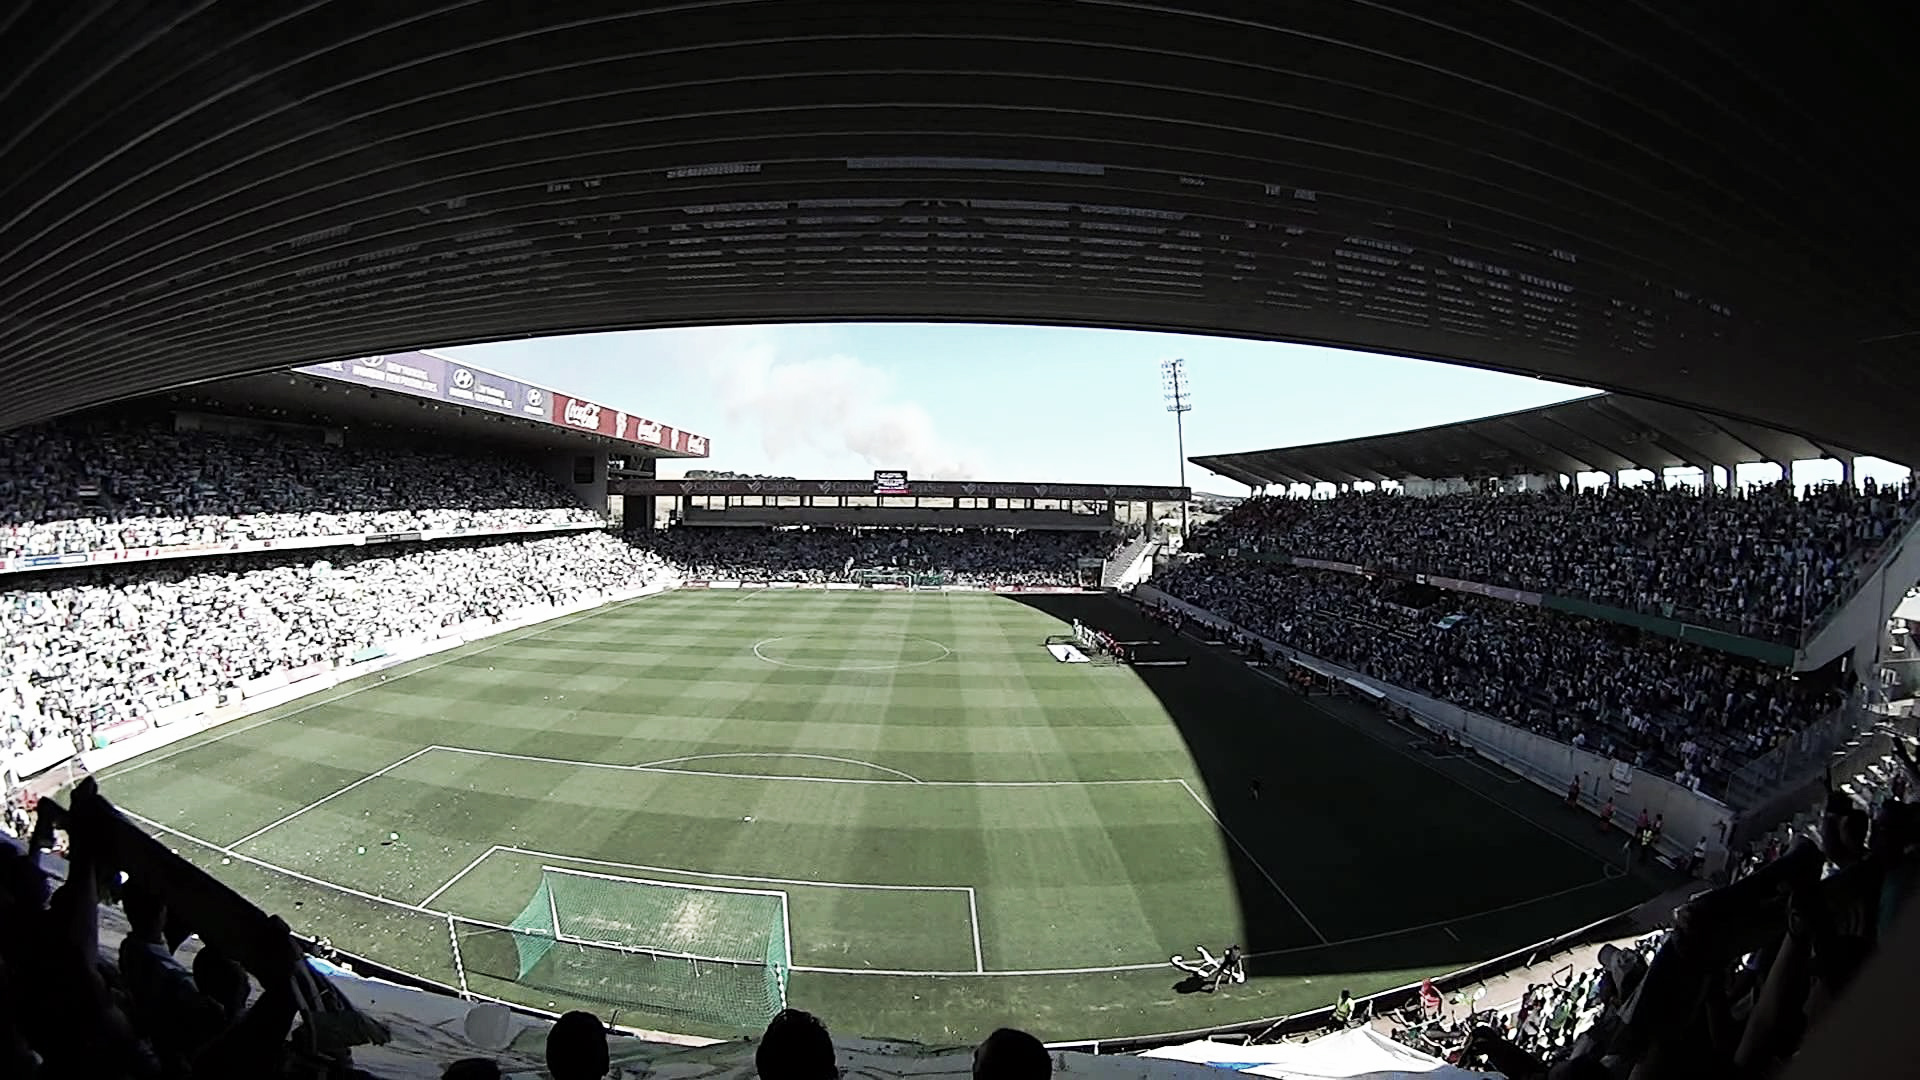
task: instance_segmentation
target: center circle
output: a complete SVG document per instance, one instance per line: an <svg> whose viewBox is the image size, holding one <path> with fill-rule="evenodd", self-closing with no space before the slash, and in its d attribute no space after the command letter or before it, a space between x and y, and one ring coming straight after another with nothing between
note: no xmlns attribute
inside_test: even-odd
<svg viewBox="0 0 1920 1080"><path fill-rule="evenodd" d="M951 648L931 638L907 635L894 637L848 637L826 633L777 636L761 640L753 646L753 654L764 662L795 670L838 672L882 672L908 669L936 663L953 655Z"/></svg>

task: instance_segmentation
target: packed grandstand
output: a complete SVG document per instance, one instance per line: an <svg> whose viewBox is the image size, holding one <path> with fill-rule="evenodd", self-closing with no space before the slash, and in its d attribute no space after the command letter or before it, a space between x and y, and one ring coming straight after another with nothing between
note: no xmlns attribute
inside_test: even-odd
<svg viewBox="0 0 1920 1080"><path fill-rule="evenodd" d="M1146 543L1123 530L615 527L551 472L513 455L387 437L344 443L252 425L178 425L163 412L125 408L0 434L0 641L0 752L11 787L6 824L24 835L46 765L245 696L459 630L476 633L683 582L838 585L925 581L956 588L1080 588L1088 565ZM1229 628L1252 661L1274 661L1255 638L1720 797L1731 773L1857 699L1857 673L1843 667L1807 674L1626 624L1428 583L1438 576L1712 621L1763 640L1796 641L1914 518L1913 489L1770 486L1734 493L1668 488L1410 497L1379 493L1250 500L1200 532L1152 585ZM125 899L133 930L119 954L126 1004L98 995L73 962L92 941L89 895L54 952L32 961L36 984L58 989L59 1010L16 999L12 1009L28 1019L4 1047L9 1075L56 1075L73 1064L122 1075L235 1075L282 1050L234 1020L286 1007L270 994L247 1012L234 958L203 949L190 977L173 957L147 896ZM1642 981L1659 986L1644 960L1616 951L1570 984L1528 994L1509 1011L1444 1021L1422 1014L1400 1034L1448 1057L1506 1059L1515 1076L1632 1028L1625 1007ZM1904 829L1904 803L1881 796L1871 832L1858 805L1837 794L1825 810L1825 848L1805 838L1748 859L1673 859L1719 880L1797 881L1830 862L1850 888L1882 838ZM18 935L50 918L45 881L11 872L5 926ZM47 799L38 843L63 843L74 860L104 858L101 834L65 820ZM606 1051L577 1018L554 1030L555 1040L583 1039L589 1060ZM76 1053L110 1019L118 1040ZM1708 978L1704 968L1668 972L1674 983Z"/></svg>

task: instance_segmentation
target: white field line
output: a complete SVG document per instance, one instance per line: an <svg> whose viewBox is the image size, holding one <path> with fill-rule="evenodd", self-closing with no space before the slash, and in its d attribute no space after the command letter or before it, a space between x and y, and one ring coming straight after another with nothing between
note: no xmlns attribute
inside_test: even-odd
<svg viewBox="0 0 1920 1080"><path fill-rule="evenodd" d="M694 761L717 759L762 758L792 758L825 761L860 766L896 776L913 783L925 783L919 779L906 772L858 759L826 755L790 752L730 752L692 755L646 762L634 767L651 769ZM700 770L671 770L678 772L692 772Z"/></svg>
<svg viewBox="0 0 1920 1080"><path fill-rule="evenodd" d="M985 973L983 959L981 937L975 890L971 887L967 887L967 894L973 946L977 972Z"/></svg>
<svg viewBox="0 0 1920 1080"><path fill-rule="evenodd" d="M638 884L694 891L769 897L785 895L779 891L707 885L620 876L557 866L541 865L542 872L629 884Z"/></svg>
<svg viewBox="0 0 1920 1080"><path fill-rule="evenodd" d="M733 773L664 768L647 764L620 764L493 751L436 744L425 749L578 768L590 768L694 777L857 785L988 788L1022 788L1128 786L1170 784L1184 784L1183 780L1176 778L1160 778L1093 780L990 781L959 781L814 777L771 774Z"/></svg>
<svg viewBox="0 0 1920 1080"><path fill-rule="evenodd" d="M1302 700L1330 719L1395 752L1405 759L1432 772L1468 792L1605 866L1611 865L1587 848L1537 821L1519 810L1508 805L1452 775L1434 764L1406 751L1352 723L1320 705L1311 698L1302 696ZM1291 692L1284 682L1263 669L1249 667L1251 671Z"/></svg>
<svg viewBox="0 0 1920 1080"><path fill-rule="evenodd" d="M384 767L306 805L259 829L231 843L229 848L244 844L366 783L385 775L431 750L430 746L416 751Z"/></svg>
<svg viewBox="0 0 1920 1080"><path fill-rule="evenodd" d="M456 647L434 661L378 681L367 681L374 671L348 681L361 683L345 692L308 703L288 712L269 716L205 739L153 756L147 756L106 769L99 778L104 780L128 773L274 722L291 718L312 709L335 703L370 689L437 668L458 659L478 655L508 644L579 621L586 616L618 610L648 597L635 598L572 614L524 628L524 632L510 631L471 651Z"/></svg>
<svg viewBox="0 0 1920 1080"><path fill-rule="evenodd" d="M498 844L484 851L422 901L421 906L428 906L450 889L469 873L475 869L486 859L500 849Z"/></svg>
<svg viewBox="0 0 1920 1080"><path fill-rule="evenodd" d="M122 815L153 829L221 853L235 860L285 875L308 884L410 912L444 918L451 914L366 892L315 877L244 854L145 817L124 808L116 807Z"/></svg>
<svg viewBox="0 0 1920 1080"><path fill-rule="evenodd" d="M313 876L232 850L120 807L121 814L150 828L307 884L409 912L487 929L519 933L514 928L373 894ZM953 971L824 967L789 964L789 971L855 975L1006 977L1117 973L1166 968L1164 959L1142 963L1088 967L1014 970L957 970ZM1614 880L1603 878L1494 908L1425 923L1348 938L1249 954L1249 959L1259 959L1365 942L1431 929L1496 914L1571 894ZM835 887L924 891L968 891L968 887L944 886L893 886L795 881L791 884ZM591 864L602 861L547 853L550 858ZM489 852L515 852L523 854L542 854L500 845ZM741 877L737 879L779 883L782 879ZM667 871L701 877L686 871Z"/></svg>
<svg viewBox="0 0 1920 1080"><path fill-rule="evenodd" d="M1515 775L1510 772L1491 767L1479 761L1477 753L1467 757L1454 758L1449 760L1459 760L1489 775L1494 781L1509 785L1524 783L1524 778Z"/></svg>
<svg viewBox="0 0 1920 1080"><path fill-rule="evenodd" d="M574 856L507 845L496 845L488 854L504 852L535 858L544 858L616 869L765 884L881 891L924 892L971 892L970 886L940 886L855 883L706 872Z"/></svg>
<svg viewBox="0 0 1920 1080"><path fill-rule="evenodd" d="M1181 785L1228 839L1234 844L1317 938L1325 945L1329 940L1238 837L1228 828L1211 807L1183 780Z"/></svg>

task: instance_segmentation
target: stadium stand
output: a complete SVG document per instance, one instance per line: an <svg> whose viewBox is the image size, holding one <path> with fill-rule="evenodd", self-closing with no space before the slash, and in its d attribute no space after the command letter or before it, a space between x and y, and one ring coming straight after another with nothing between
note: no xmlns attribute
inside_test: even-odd
<svg viewBox="0 0 1920 1080"><path fill-rule="evenodd" d="M1304 556L1377 569L1445 576L1516 589L1572 596L1603 604L1676 618L1777 642L1796 643L1846 591L1856 573L1916 512L1914 487L1881 488L1869 481L1862 487L1824 484L1799 493L1780 483L1731 492L1654 486L1587 491L1491 492L1414 497L1378 492L1349 493L1330 498L1258 498L1243 503L1194 537L1191 550Z"/></svg>
<svg viewBox="0 0 1920 1080"><path fill-rule="evenodd" d="M60 739L90 747L97 731L140 721L168 707L294 670L345 663L356 653L477 620L497 620L534 605L560 605L586 594L647 581L660 569L657 559L601 531L527 539L473 540L333 549L291 560L285 555L234 556L152 568L61 571L29 577L0 593L0 634L9 644L0 661L0 762Z"/></svg>
<svg viewBox="0 0 1920 1080"><path fill-rule="evenodd" d="M986 529L795 529L781 530L681 527L659 533L649 541L688 578L753 581L853 582L877 570L934 578L938 583L982 587L1074 587L1080 583L1079 560L1106 555L1109 540L1103 533Z"/></svg>
<svg viewBox="0 0 1920 1080"><path fill-rule="evenodd" d="M1616 624L1389 579L1287 566L1206 561L1194 562L1155 579L1156 587L1265 637L1381 679L1670 777L1696 790L1719 792L1738 765L1837 707L1846 687L1833 679L1798 678L1744 659Z"/></svg>
<svg viewBox="0 0 1920 1080"><path fill-rule="evenodd" d="M409 442L356 441L347 445L329 444L318 432L254 434L179 429L150 414L91 415L0 433L0 559L260 540L453 528L490 529L596 523L599 519L558 483L515 457L452 452Z"/></svg>

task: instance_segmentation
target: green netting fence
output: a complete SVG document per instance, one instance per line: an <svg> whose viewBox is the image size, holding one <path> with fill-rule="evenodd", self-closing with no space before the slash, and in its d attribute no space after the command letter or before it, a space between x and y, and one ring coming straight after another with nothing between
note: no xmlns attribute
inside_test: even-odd
<svg viewBox="0 0 1920 1080"><path fill-rule="evenodd" d="M548 993L598 1001L667 1018L683 1017L710 1026L756 1032L784 1006L791 959L785 894L779 892L715 887L620 877L543 866L541 882L519 915L507 926L453 918L454 957L464 973L506 981Z"/></svg>

